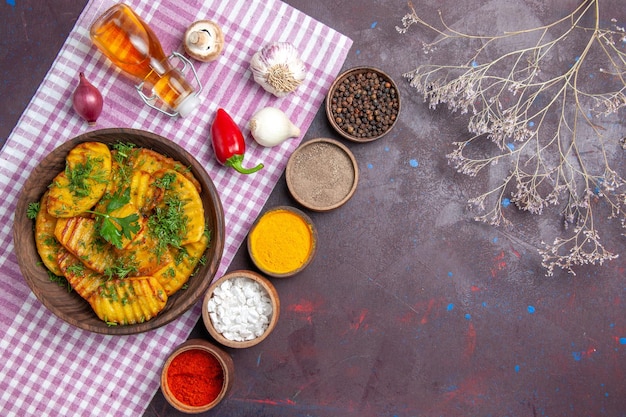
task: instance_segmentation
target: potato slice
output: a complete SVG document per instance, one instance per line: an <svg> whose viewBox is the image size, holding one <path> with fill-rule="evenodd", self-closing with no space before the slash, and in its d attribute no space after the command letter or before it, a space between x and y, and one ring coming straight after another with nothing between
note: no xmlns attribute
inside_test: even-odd
<svg viewBox="0 0 626 417"><path fill-rule="evenodd" d="M130 190L131 202L138 208L141 213L147 213L154 209L158 203L162 200L163 194L163 189L153 185L155 180L153 175L146 171L140 170L135 170L132 175L130 185Z"/></svg>
<svg viewBox="0 0 626 417"><path fill-rule="evenodd" d="M35 221L35 239L36 247L44 265L53 273L60 276L63 274L57 263L57 253L62 247L56 238L54 234L57 218L50 215L46 208L47 206L48 192L45 192L40 201L40 209L37 214Z"/></svg>
<svg viewBox="0 0 626 417"><path fill-rule="evenodd" d="M93 207L103 196L111 176L111 154L107 145L97 142L85 142L76 146L68 153L65 170L58 174L50 185L47 209L51 216L67 218L76 216Z"/></svg>
<svg viewBox="0 0 626 417"><path fill-rule="evenodd" d="M133 154L135 170L141 170L152 173L165 169L170 169L180 173L190 180L199 193L201 190L201 185L189 170L179 162L173 159L152 150L144 148L140 148L137 152Z"/></svg>
<svg viewBox="0 0 626 417"><path fill-rule="evenodd" d="M126 247L122 250L114 249L115 256L118 258L118 264L127 265L131 265L136 269L131 275L138 276L146 276L151 275L172 260L169 251L160 251L158 247L159 243L158 239L151 233L147 227L144 227Z"/></svg>
<svg viewBox="0 0 626 417"><path fill-rule="evenodd" d="M168 296L172 295L177 291L186 283L201 259L209 243L209 238L207 234L203 234L202 238L197 242L191 243L184 246L182 250L172 249L173 254L172 259L166 266L154 273L154 276L164 288Z"/></svg>
<svg viewBox="0 0 626 417"><path fill-rule="evenodd" d="M87 300L93 295L106 280L104 276L88 268L76 257L64 248L62 246L58 253L58 266L74 291L82 297Z"/></svg>
<svg viewBox="0 0 626 417"><path fill-rule="evenodd" d="M171 175L174 179L165 190L163 201L161 205L162 208L173 201L180 203L180 217L184 226L181 229L181 233L182 245L199 241L204 233L205 227L204 209L200 195L197 190L189 180L184 176L176 171L170 170L164 170L154 175L158 178L162 178L167 175Z"/></svg>
<svg viewBox="0 0 626 417"><path fill-rule="evenodd" d="M107 323L123 325L141 323L153 318L165 307L168 298L163 288L154 277L137 277L111 280L101 285L98 291L90 297L88 301L99 318Z"/></svg>
<svg viewBox="0 0 626 417"><path fill-rule="evenodd" d="M61 245L78 258L87 266L97 272L103 274L108 267L114 264L115 258L112 251L112 246L99 237L96 227L96 220L89 218L78 216L75 217L58 219L55 228L54 235Z"/></svg>

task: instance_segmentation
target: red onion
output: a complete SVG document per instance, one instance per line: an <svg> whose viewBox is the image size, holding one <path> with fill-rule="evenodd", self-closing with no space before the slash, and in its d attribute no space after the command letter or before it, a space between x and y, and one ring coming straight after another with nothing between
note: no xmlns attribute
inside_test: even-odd
<svg viewBox="0 0 626 417"><path fill-rule="evenodd" d="M99 90L86 79L83 72L80 72L80 79L79 84L73 93L72 102L74 110L91 125L95 125L97 119L100 115L103 107L103 98Z"/></svg>

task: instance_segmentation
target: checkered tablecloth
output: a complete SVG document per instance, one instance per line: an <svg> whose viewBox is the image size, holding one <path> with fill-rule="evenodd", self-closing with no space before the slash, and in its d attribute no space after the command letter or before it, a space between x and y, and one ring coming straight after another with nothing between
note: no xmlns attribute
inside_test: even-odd
<svg viewBox="0 0 626 417"><path fill-rule="evenodd" d="M115 3L110 1L94 0L83 11L49 72L0 153L0 279L3 287L0 293L0 416L87 415L108 416L141 415L158 389L160 368L168 354L186 339L200 315L199 304L175 321L154 331L132 336L107 336L76 329L50 313L31 292L20 273L12 241L13 215L20 190L30 172L45 155L70 138L96 128L125 127L148 130L171 139L193 154L207 170L219 191L225 211L226 234L225 249L218 276L224 273L284 169L289 156L302 138L292 139L275 148L262 148L253 142L244 125L255 111L269 105L281 108L304 133L320 108L328 88L341 69L353 41L280 1L216 0L141 1L131 0L127 2L155 31L166 52L182 51L181 40L187 26L193 21L207 18L219 23L225 35L225 48L217 61L197 64L196 68L203 85L202 106L186 119L172 119L147 107L138 96L132 80L113 67L93 46L88 36L88 29L94 19ZM248 62L254 52L270 41L287 41L296 46L308 68L308 77L295 94L279 99L265 92L251 78ZM266 165L263 170L250 176L240 175L216 163L209 140L210 124L218 107L226 109L247 135L248 145L245 162L252 164L261 161ZM70 98L81 70L103 93L105 100L104 110L95 127L90 127L72 111Z"/></svg>

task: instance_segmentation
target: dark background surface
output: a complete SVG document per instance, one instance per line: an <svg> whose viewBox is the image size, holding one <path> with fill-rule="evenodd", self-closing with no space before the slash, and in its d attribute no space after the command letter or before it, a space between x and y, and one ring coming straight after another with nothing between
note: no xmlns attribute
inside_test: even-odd
<svg viewBox="0 0 626 417"><path fill-rule="evenodd" d="M278 327L261 345L245 350L229 350L236 366L235 383L227 399L206 416L626 416L626 260L623 256L600 267L576 267L577 276L560 271L546 278L537 249L547 226L561 223L558 211L537 216L509 211L514 227L505 230L474 222L464 205L476 187L475 181L455 172L445 161L452 142L463 139L467 118L443 109L431 110L401 76L426 59L418 40L430 40L426 31L415 29L401 36L394 28L409 9L404 1L318 1L290 0L290 4L353 39L353 46L343 68L370 64L387 72L398 82L403 104L399 124L384 138L368 144L345 143L355 154L361 172L357 192L345 206L328 213L309 213L318 228L320 242L316 258L307 270L293 278L273 281L281 297L282 310ZM0 5L0 138L3 144L47 72L86 1L37 1L5 0ZM435 22L439 8L448 22L463 24L474 32L491 33L495 30L530 27L559 18L576 6L577 1L476 1L428 0L414 3L425 17ZM603 242L615 253L624 254L625 240L617 223L602 220ZM604 23L614 18L623 25L626 20L623 1L601 1ZM338 136L329 128L322 108L304 139ZM158 392L144 415L148 417L178 415ZM283 176L266 205L297 205L289 196ZM230 269L253 269L246 252L240 249ZM619 173L624 176L624 153L613 156ZM191 336L211 339L207 332L198 325ZM438 49L439 58L455 59L451 50ZM623 136L624 123L615 127Z"/></svg>

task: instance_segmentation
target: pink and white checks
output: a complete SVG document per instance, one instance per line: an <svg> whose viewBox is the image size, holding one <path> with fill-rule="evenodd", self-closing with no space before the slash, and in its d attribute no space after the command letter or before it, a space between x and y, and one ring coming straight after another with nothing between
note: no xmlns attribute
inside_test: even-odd
<svg viewBox="0 0 626 417"><path fill-rule="evenodd" d="M95 128L126 127L148 130L173 140L195 156L215 182L223 203L227 226L224 256L217 275L223 274L283 171L289 156L302 139L292 139L275 148L262 148L251 141L245 125L255 111L269 105L281 108L303 132L307 131L331 83L341 69L351 44L351 40L280 1L212 0L149 1L131 0L127 2L155 31L166 52L182 51L181 40L186 27L193 21L207 18L219 23L225 35L226 45L218 61L197 64L196 69L204 87L201 107L186 119L171 119L145 106L135 91L134 82L112 66L92 45L88 35L90 23L114 3L106 0L93 0L86 6L49 72L0 153L0 193L4 196L0 208L0 270L2 287L0 299L0 414L4 416L55 415L141 415L159 386L160 368L168 353L187 337L200 315L199 304L174 322L155 331L138 335L118 337L100 335L73 328L49 312L31 293L19 271L12 241L13 214L20 190L33 167L58 145L90 129L72 110L70 97L81 70L105 95L105 106ZM253 81L247 63L255 51L271 41L288 41L297 47L308 67L309 75L295 94L279 99L267 93ZM248 136L247 162L263 161L264 170L249 176L240 175L216 163L209 140L210 124L218 107L226 109Z"/></svg>

